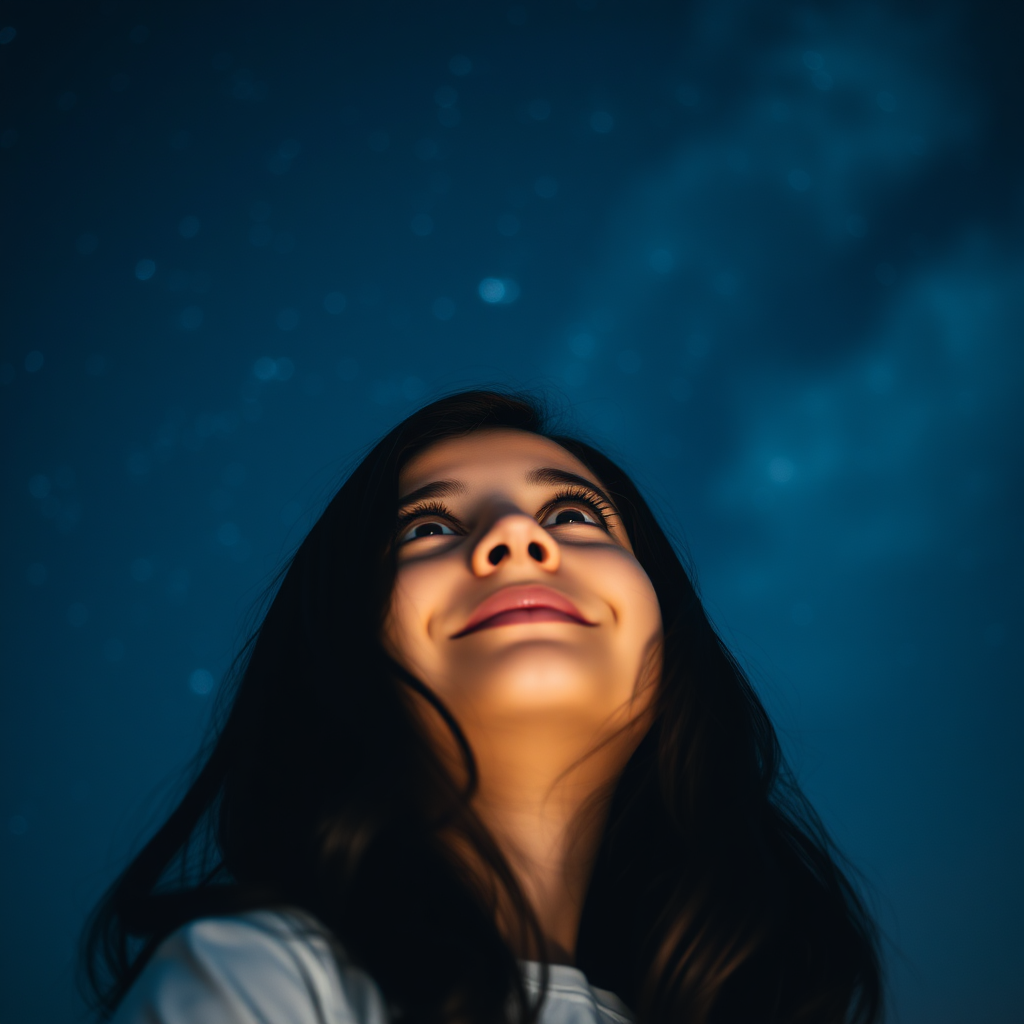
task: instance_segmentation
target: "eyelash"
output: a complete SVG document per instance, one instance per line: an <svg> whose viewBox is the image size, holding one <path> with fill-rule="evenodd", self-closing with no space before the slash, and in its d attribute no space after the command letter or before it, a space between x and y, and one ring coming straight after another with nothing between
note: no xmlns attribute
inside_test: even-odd
<svg viewBox="0 0 1024 1024"><path fill-rule="evenodd" d="M582 504L599 519L598 525L607 531L610 518L615 515L614 509L594 492L577 485L572 485L556 494L544 507L543 511L546 517L561 503ZM443 503L436 501L429 501L417 505L400 515L395 537L399 539L415 521L430 516L438 516L457 524L457 519Z"/></svg>

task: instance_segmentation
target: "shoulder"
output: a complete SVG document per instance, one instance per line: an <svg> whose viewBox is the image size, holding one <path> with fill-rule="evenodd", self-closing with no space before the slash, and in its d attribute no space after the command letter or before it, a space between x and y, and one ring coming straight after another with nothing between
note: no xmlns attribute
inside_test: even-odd
<svg viewBox="0 0 1024 1024"><path fill-rule="evenodd" d="M379 988L366 973L346 962L344 955L314 918L298 912L254 911L246 914L198 919L177 930L158 948L117 1011L113 1024L256 1024L285 1020L293 1024L386 1024L387 1014Z"/></svg>
<svg viewBox="0 0 1024 1024"><path fill-rule="evenodd" d="M548 985L538 1024L634 1024L634 1018L628 1007L612 992L591 986L583 972L577 968L566 965L548 964ZM537 963L520 961L525 985L532 995L540 994L542 968Z"/></svg>

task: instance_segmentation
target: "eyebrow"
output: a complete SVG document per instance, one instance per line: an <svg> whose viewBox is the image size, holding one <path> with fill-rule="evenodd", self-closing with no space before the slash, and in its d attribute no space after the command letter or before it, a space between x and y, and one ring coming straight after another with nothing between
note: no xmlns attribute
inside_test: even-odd
<svg viewBox="0 0 1024 1024"><path fill-rule="evenodd" d="M572 484L584 487L594 492L604 501L614 509L616 505L602 488L592 481L580 475L556 468L549 467L532 470L526 474L526 483L553 484Z"/></svg>
<svg viewBox="0 0 1024 1024"><path fill-rule="evenodd" d="M399 508L432 498L445 497L466 492L466 486L459 481L451 480L432 481L402 497L398 502Z"/></svg>
<svg viewBox="0 0 1024 1024"><path fill-rule="evenodd" d="M551 467L544 467L529 471L525 477L527 484L572 484L584 487L593 491L614 510L615 504L605 492L592 481L575 473ZM431 482L411 492L400 499L398 504L400 509L418 502L434 498L445 497L465 493L467 489L465 484L456 480L442 480Z"/></svg>

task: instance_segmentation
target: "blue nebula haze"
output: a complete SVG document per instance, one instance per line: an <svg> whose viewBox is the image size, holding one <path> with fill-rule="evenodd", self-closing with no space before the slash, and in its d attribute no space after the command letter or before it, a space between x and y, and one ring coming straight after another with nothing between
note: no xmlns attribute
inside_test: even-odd
<svg viewBox="0 0 1024 1024"><path fill-rule="evenodd" d="M211 703L261 590L368 445L419 404L457 387L497 382L538 390L629 468L695 566L709 611L763 693L801 782L855 866L884 930L893 1022L1010 1024L1024 1017L1024 689L1020 664L1024 569L1024 232L1020 7L1005 3L552 0L522 4L387 0L372 4L91 2L22 6L0 23L0 379L4 673L0 698L0 1017L6 1024L77 1019L74 944L87 910L166 809L202 739Z"/></svg>

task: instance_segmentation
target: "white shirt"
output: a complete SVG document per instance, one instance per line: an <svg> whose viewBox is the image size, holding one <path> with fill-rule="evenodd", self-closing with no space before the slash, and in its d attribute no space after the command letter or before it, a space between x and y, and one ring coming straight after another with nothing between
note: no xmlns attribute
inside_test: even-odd
<svg viewBox="0 0 1024 1024"><path fill-rule="evenodd" d="M258 911L238 915L197 919L178 930L162 943L122 1002L112 1024L387 1024L389 1018L381 990L366 972L350 964L311 918L298 914ZM629 1009L612 993L591 987L582 971L566 965L549 965L549 985L539 1018L540 1024L633 1024ZM524 981L531 995L539 992L540 964L522 961Z"/></svg>

